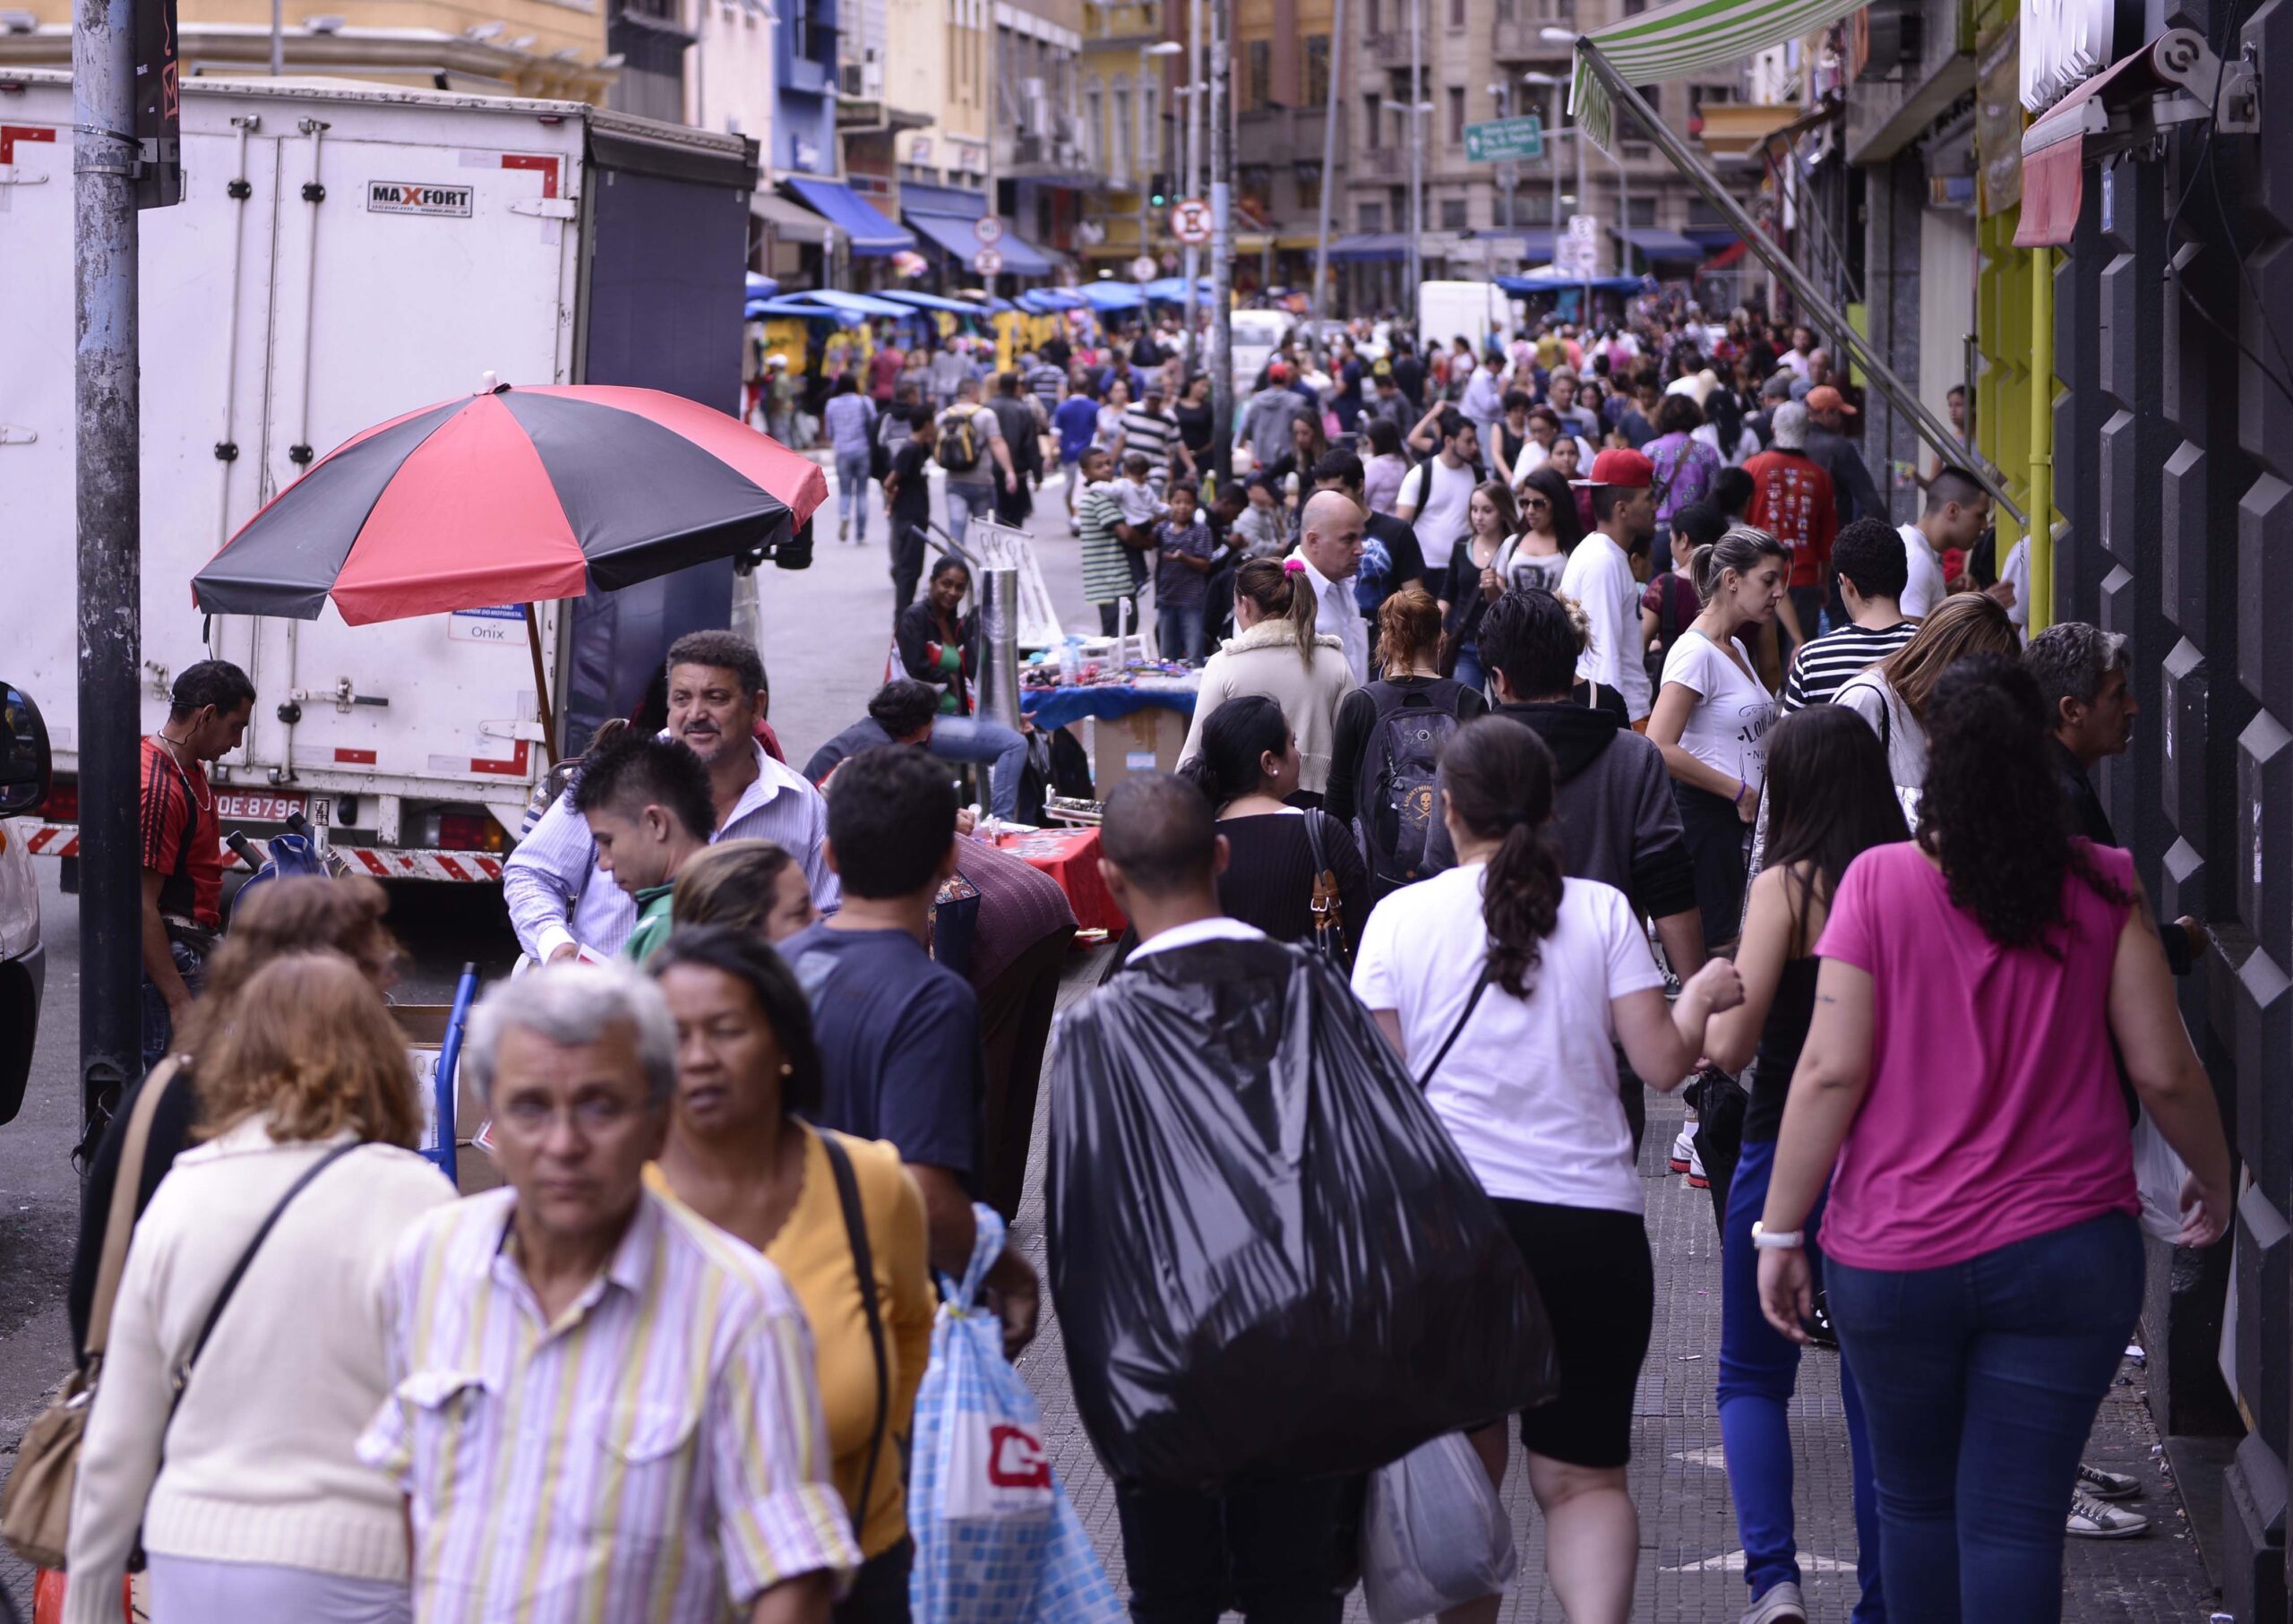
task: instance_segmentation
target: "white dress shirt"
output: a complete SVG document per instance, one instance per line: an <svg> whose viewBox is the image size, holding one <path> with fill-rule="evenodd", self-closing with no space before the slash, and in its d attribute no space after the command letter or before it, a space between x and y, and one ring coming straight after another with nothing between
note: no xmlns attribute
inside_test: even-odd
<svg viewBox="0 0 2293 1624"><path fill-rule="evenodd" d="M1908 581L1900 600L1900 607L1906 619L1924 619L1942 601L1946 592L1940 560L1925 534L1915 523L1904 523L1898 528L1905 546Z"/></svg>
<svg viewBox="0 0 2293 1624"><path fill-rule="evenodd" d="M1560 596L1573 598L1583 606L1591 623L1591 640L1578 660L1577 675L1615 688L1624 699L1628 717L1636 721L1649 715L1651 708L1650 683L1640 652L1638 611L1639 588L1626 554L1613 539L1598 530L1587 533L1569 555L1562 574Z"/></svg>
<svg viewBox="0 0 2293 1624"><path fill-rule="evenodd" d="M1368 627L1353 595L1352 577L1334 581L1318 571L1301 548L1291 554L1304 564L1304 573L1315 594L1317 606L1315 632L1336 637L1341 642L1348 667L1356 686L1368 682Z"/></svg>
<svg viewBox="0 0 2293 1624"><path fill-rule="evenodd" d="M1221 915L1172 927L1144 941L1132 949L1129 958L1130 963L1148 955L1216 941L1264 940L1264 932L1243 922Z"/></svg>
<svg viewBox="0 0 2293 1624"><path fill-rule="evenodd" d="M631 897L596 866L596 848L583 817L572 809L570 790L546 811L505 863L502 887L512 925L523 950L544 964L560 946L574 941L605 956L618 951L636 927L637 907ZM827 913L840 904L840 883L821 855L826 831L826 801L798 772L775 760L751 741L759 773L709 841L744 838L769 839L789 852L803 871L816 906Z"/></svg>

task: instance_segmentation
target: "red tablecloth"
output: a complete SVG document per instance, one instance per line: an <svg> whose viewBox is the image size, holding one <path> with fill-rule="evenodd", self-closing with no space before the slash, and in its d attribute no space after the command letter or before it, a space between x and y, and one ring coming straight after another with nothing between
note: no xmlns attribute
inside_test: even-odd
<svg viewBox="0 0 2293 1624"><path fill-rule="evenodd" d="M1123 931L1128 921L1114 902L1099 872L1100 830L1087 828L1053 829L997 837L996 844L1056 880L1067 896L1081 929L1104 929L1112 935Z"/></svg>

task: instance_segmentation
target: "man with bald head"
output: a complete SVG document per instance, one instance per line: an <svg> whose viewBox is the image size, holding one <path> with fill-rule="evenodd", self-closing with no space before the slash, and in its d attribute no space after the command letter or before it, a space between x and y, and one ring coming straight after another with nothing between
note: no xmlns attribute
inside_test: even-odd
<svg viewBox="0 0 2293 1624"><path fill-rule="evenodd" d="M1354 597L1353 581L1363 550L1364 511L1344 491L1325 489L1313 494L1302 510L1300 542L1289 563L1302 563L1306 584L1311 588L1317 603L1316 632L1338 637L1354 682L1359 684L1368 682L1369 632Z"/></svg>

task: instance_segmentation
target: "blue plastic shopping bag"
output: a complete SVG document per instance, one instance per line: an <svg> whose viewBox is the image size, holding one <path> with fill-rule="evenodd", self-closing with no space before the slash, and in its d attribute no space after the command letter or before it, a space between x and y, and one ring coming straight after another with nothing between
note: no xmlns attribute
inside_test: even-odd
<svg viewBox="0 0 2293 1624"><path fill-rule="evenodd" d="M916 1546L911 1580L911 1609L919 1624L1119 1624L1125 1612L1084 1528L1050 1471L1036 1399L1003 1355L998 1317L979 1305L981 1282L1006 1243L1004 1221L988 1207L975 1206L979 1232L964 1278L940 1309L915 1416L908 1524Z"/></svg>

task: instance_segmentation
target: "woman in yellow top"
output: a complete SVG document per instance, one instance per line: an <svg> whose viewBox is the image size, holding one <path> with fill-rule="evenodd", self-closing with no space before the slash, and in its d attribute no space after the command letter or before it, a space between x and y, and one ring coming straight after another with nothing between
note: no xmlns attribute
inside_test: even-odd
<svg viewBox="0 0 2293 1624"><path fill-rule="evenodd" d="M669 1137L653 1178L656 1186L764 1254L785 1276L810 1319L837 1485L848 1508L866 1563L834 1616L838 1624L906 1624L912 1552L906 1512L905 1462L936 1307L928 1273L925 1213L919 1190L889 1145L820 1131L798 1119L820 1101L821 1069L804 993L777 953L757 936L718 925L680 928L648 964L675 1018L679 1073ZM865 1252L872 1291L863 1293L858 1259Z"/></svg>

